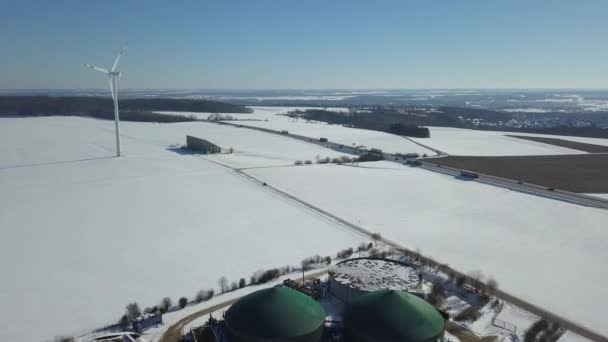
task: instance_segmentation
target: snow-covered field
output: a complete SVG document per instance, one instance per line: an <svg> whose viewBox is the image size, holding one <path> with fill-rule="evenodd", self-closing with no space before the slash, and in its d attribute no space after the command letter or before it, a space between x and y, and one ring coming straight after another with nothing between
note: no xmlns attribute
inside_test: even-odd
<svg viewBox="0 0 608 342"><path fill-rule="evenodd" d="M608 145L608 139L510 132L473 130L444 127L429 127L431 134L431 138L411 138L426 146L456 155L500 156L519 155L543 155L566 154L579 154L584 152L572 149L504 136L512 135L536 136L568 140L577 142L601 145ZM260 121L240 122L247 126L262 127L277 130L287 130L291 133L316 138L325 137L333 141L347 145L358 144L370 148L375 147L387 152L398 153L414 152L433 156L434 152L398 136L376 131L348 128L342 126L316 122L307 122L303 120L294 120L280 114L296 109L305 110L312 107L261 107L253 106L254 114L227 114L240 119L254 119ZM329 110L346 111L346 108L326 108ZM192 114L205 118L210 114Z"/></svg>
<svg viewBox="0 0 608 342"><path fill-rule="evenodd" d="M579 154L584 152L572 149L531 141L509 137L505 135L522 135L554 138L599 145L608 145L608 139L520 133L516 132L487 131L441 127L429 127L431 134L431 138L411 138L421 144L454 155L493 156ZM386 152L397 153L406 153L413 152L421 154L434 155L433 151L416 144L402 137L382 132L344 127L340 125L332 125L320 122L307 122L303 120L295 120L280 114L293 110L305 110L313 107L265 107L251 106L255 113L249 114L237 114L225 113L221 115L228 115L240 120L252 120L238 122L246 126L260 127L278 130L286 130L291 133L310 137L316 139L325 137L332 141L348 145L363 145L369 148L379 148ZM170 114L193 115L198 118L207 119L211 113L181 112L160 112ZM326 108L337 111L346 111L346 108Z"/></svg>
<svg viewBox="0 0 608 342"><path fill-rule="evenodd" d="M286 117L277 114L284 114L290 111L299 110L316 109L316 107L288 107L272 106L268 107L260 106L250 106L254 113L217 113L223 116L231 116L235 119L244 120L280 120ZM214 115L214 113L202 112L186 112L164 111L157 111L158 113L167 114L173 114L190 116L191 115L199 119L207 119L210 115ZM346 111L346 108L325 108L329 110L340 111Z"/></svg>
<svg viewBox="0 0 608 342"><path fill-rule="evenodd" d="M137 301L143 306L156 305L162 297L193 296L198 289L214 287L220 275L235 281L259 269L298 263L302 258L315 254L327 255L365 240L342 226L249 181L225 166L248 168L246 172L326 210L465 271L480 269L498 279L502 288L578 322L605 333L600 300L608 294L608 288L601 286L608 278L597 265L608 263L608 254L602 246L608 235L602 224L608 220L608 212L527 195L388 162L362 163L359 167L326 165L291 167L294 161L343 154L290 138L248 129L200 122L168 124L122 122L123 158L113 158L114 143L113 122L75 117L0 118L0 256L4 262L0 263L0 298L5 306L0 318L6 328L0 329L0 340L31 341L115 322L129 301ZM292 108L255 108L255 114L238 114L244 118L263 120L241 122L348 144L361 144L391 152L433 153L406 139L384 133L316 123L297 122L276 114ZM501 132L476 131L432 128L432 138L419 141L449 153L485 155L574 153L578 151L502 136ZM236 152L205 157L186 154L176 147L185 143L185 134L201 137ZM568 138L572 140L593 143L586 138Z"/></svg>
<svg viewBox="0 0 608 342"><path fill-rule="evenodd" d="M283 137L249 130L202 123L159 124L126 122L122 124L124 158L112 158L114 139L112 122L77 117L0 118L0 260L0 296L2 303L0 341L34 341L115 322L123 312L126 302L137 301L143 307L157 304L162 297L192 296L201 288L215 287L219 277L225 275L230 281L247 278L258 269L299 263L302 258L318 253L326 256L348 246L356 246L364 239L341 226L247 180L231 170L198 156L180 154L168 149L171 144L184 144L186 134L201 136L224 147L234 146L238 153L212 157L222 162L248 166L289 165L296 159L330 154L331 151Z"/></svg>
<svg viewBox="0 0 608 342"><path fill-rule="evenodd" d="M411 138L414 140L431 147L453 155L488 156L543 155L568 154L576 154L585 153L580 151L552 145L521 139L506 136L507 134L518 135L541 136L564 139L575 141L600 144L596 141L601 141L608 145L608 139L581 138L571 137L552 136L536 134L526 134L510 132L486 131L441 127L429 127L431 134L430 138Z"/></svg>
<svg viewBox="0 0 608 342"><path fill-rule="evenodd" d="M249 126L266 128L276 130L286 130L290 133L317 139L324 137L333 142L351 146L356 145L362 145L368 148L379 148L385 152L394 153L413 153L435 155L433 151L416 144L405 138L399 136L377 131L368 130L344 127L340 125L333 125L320 122L307 122L303 120L296 120L280 116L275 116L275 118L267 121L254 121L242 122L242 124Z"/></svg>
<svg viewBox="0 0 608 342"><path fill-rule="evenodd" d="M608 211L576 205L524 194L406 166L386 167L389 162L380 162L373 168L326 165L248 170L249 174L349 221L381 234L412 249L420 248L423 253L463 271L479 270L496 278L502 288L526 300L604 333L608 333L602 314L604 310L603 301L596 299L608 297L608 275L602 268L608 261L608 252L605 247L608 235L605 225L608 220Z"/></svg>
<svg viewBox="0 0 608 342"><path fill-rule="evenodd" d="M256 121L240 121L239 124L256 127L261 127L279 131L286 130L293 134L305 136L316 139L324 137L331 141L351 146L354 145L363 145L369 148L379 148L386 152L397 153L415 153L433 155L434 152L418 145L404 138L394 135L382 132L369 130L349 128L338 125L332 125L320 122L307 122L304 120L295 120L283 115L278 115L286 113L292 110L305 110L312 107L259 107L253 106L254 113L250 114L233 114L227 113L222 115L229 115L235 118ZM193 115L196 117L206 119L211 113L169 112L160 112L163 113L172 114ZM329 110L340 111L345 111L345 108L325 108Z"/></svg>
<svg viewBox="0 0 608 342"><path fill-rule="evenodd" d="M210 157L237 167L249 167L275 165L292 165L295 160L314 159L317 155L331 157L345 155L328 149L277 135L269 134L245 128L236 128L227 126L201 122L164 124L123 122L120 126L125 155L132 157L150 157L155 158L160 154L164 156L170 148L185 144L185 135L191 135L206 139L225 149L233 147L236 153L217 155ZM65 118L57 117L42 117L22 119L2 119L0 153L0 169L31 164L49 163L112 156L114 152L114 139L112 122L76 117Z"/></svg>

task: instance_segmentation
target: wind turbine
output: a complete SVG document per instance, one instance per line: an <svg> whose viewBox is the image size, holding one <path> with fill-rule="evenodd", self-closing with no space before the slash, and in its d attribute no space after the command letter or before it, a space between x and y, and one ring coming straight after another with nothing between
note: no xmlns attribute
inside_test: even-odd
<svg viewBox="0 0 608 342"><path fill-rule="evenodd" d="M119 61L124 51L124 48L120 50L120 51L113 64L112 68L108 71L107 69L96 66L89 64L85 64L85 66L91 69L101 72L105 74L109 77L111 94L113 101L114 106L115 122L116 146L116 155L117 157L121 156L120 141L119 114L118 106L117 85L117 79L121 76L120 72L116 71Z"/></svg>

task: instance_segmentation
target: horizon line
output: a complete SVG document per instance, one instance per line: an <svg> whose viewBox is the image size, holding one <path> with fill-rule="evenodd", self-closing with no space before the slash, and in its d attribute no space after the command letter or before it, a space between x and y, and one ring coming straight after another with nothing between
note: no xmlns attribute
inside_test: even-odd
<svg viewBox="0 0 608 342"><path fill-rule="evenodd" d="M604 88L588 87L459 87L455 88L451 87L432 87L410 88L137 88L122 88L122 91L401 91L424 90L455 90L453 91L472 90L587 90L594 90L608 91L608 87ZM37 91L108 91L106 88L101 87L97 88L0 88L0 92Z"/></svg>

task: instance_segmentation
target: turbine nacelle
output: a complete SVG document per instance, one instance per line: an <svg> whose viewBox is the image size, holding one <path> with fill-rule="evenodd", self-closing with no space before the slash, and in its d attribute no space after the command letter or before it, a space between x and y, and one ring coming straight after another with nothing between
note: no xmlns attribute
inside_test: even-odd
<svg viewBox="0 0 608 342"><path fill-rule="evenodd" d="M112 66L112 68L108 70L108 69L89 64L84 64L84 66L96 71L104 73L111 77L120 77L121 73L119 71L115 71L119 63L121 57L124 52L124 48L122 49L121 49Z"/></svg>

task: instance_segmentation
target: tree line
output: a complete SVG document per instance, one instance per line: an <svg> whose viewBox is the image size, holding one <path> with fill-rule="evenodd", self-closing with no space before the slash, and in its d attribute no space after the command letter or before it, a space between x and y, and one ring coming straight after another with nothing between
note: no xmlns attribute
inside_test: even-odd
<svg viewBox="0 0 608 342"><path fill-rule="evenodd" d="M409 117L389 109L383 108L375 108L371 110L360 111L352 110L349 112L341 112L322 109L309 109L305 111L298 110L288 113L288 116L300 118L307 120L321 121L333 124L338 124L350 127L387 132L394 134L413 137L426 138L430 137L430 131L425 127L421 127Z"/></svg>
<svg viewBox="0 0 608 342"><path fill-rule="evenodd" d="M40 96L0 96L0 115L37 116L59 115L64 116L87 116L105 119L114 118L112 98L94 97L62 97ZM252 113L251 109L246 107L222 102L206 100L176 99L127 99L119 101L121 119L132 121L170 122L193 121L193 117L152 113L152 111L175 111L221 113Z"/></svg>

